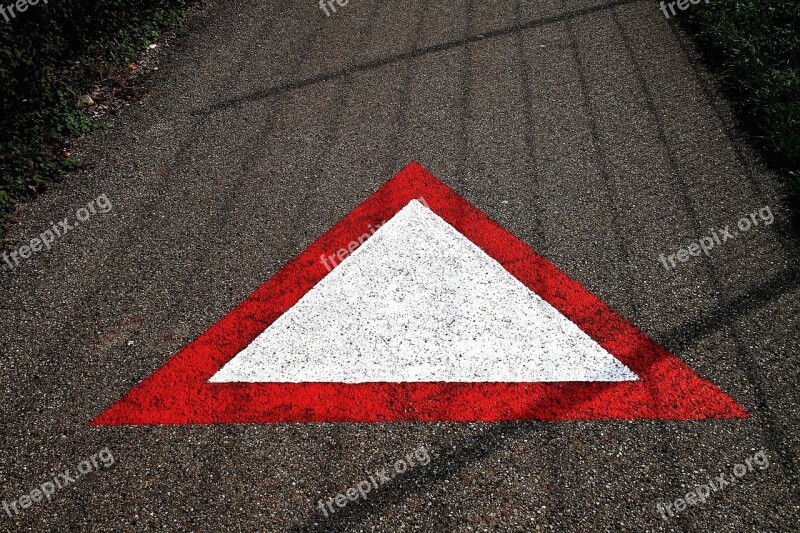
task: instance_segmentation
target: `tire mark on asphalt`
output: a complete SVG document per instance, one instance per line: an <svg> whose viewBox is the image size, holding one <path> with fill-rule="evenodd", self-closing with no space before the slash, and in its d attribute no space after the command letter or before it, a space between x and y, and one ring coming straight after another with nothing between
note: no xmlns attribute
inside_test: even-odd
<svg viewBox="0 0 800 533"><path fill-rule="evenodd" d="M209 114L223 109L253 101L270 97L318 83L322 83L340 79L358 73L382 67L390 64L415 58L464 46L485 40L509 35L521 31L536 27L560 22L606 10L618 6L638 2L642 0L616 0L610 2L589 7L529 21L523 24L488 31L484 33L408 51L368 61L347 67L337 71L319 74L305 79L276 86L261 90L213 104L205 108L196 109L193 114Z"/></svg>
<svg viewBox="0 0 800 533"><path fill-rule="evenodd" d="M611 220L619 222L626 219L617 205L620 195L613 182L609 168L609 163L599 130L600 120L593 104L587 75L584 63L581 58L577 35L572 22L568 18L565 22L569 41L569 46L572 51L582 95L583 95L583 105L589 118L588 125L599 165L598 166L604 182L604 191L609 202ZM627 269L630 265L631 248L618 230L618 224L613 224L612 229L618 250L618 256ZM635 317L639 316L638 304L632 290L626 283L625 290L630 307L629 312L630 316ZM561 0L562 9L566 9L566 0Z"/></svg>
<svg viewBox="0 0 800 533"><path fill-rule="evenodd" d="M763 413L767 437L770 443L780 443L779 454L783 460L779 463L789 479L796 496L800 501L800 482L795 467L795 456L791 451L791 446L786 446L785 441L786 428L777 418L768 402L760 380L756 378L759 371L746 355L744 344L732 323L727 329L736 347L736 357L753 389L758 409ZM635 54L631 40L627 30L621 22L616 8L611 8L611 16L622 37L627 54L633 65L638 84L644 94L648 110L657 129L657 133L670 168L670 173L674 182L679 184L678 191L683 208L692 221L698 234L702 233L702 227L698 214L688 193L688 186L680 170L680 166L667 138L661 118L658 113L653 96ZM720 294L724 288L720 280L720 274L716 266L716 259L712 257L702 264L709 274L709 278L715 293Z"/></svg>
<svg viewBox="0 0 800 533"><path fill-rule="evenodd" d="M619 222L625 219L622 212L617 206L621 197L613 182L604 145L599 129L600 119L593 104L586 69L580 54L577 33L571 20L566 20L565 23L570 42L570 49L572 50L581 89L584 99L584 107L589 117L589 127L594 144L597 150L597 157L606 195L608 199L612 220ZM632 254L624 236L619 233L619 224L612 224L612 231L616 239L622 262L630 273ZM639 307L634 293L630 288L630 284L625 284L625 290L630 307L631 322L635 323L640 314ZM677 466L677 459L673 456L662 456L657 460L660 464L670 467L674 471ZM669 484L670 491L679 492L679 480L672 480ZM666 439L670 436L667 427L659 427L658 432ZM656 389L650 392L657 397L661 396L660 390ZM559 0L563 10L567 7L565 0Z"/></svg>
<svg viewBox="0 0 800 533"><path fill-rule="evenodd" d="M514 36L515 45L518 51L519 73L520 86L523 102L524 114L523 118L524 142L527 149L527 159L523 161L524 167L530 166L531 172L526 174L530 179L530 189L525 193L532 198L534 205L541 205L541 196L539 192L541 186L541 182L534 144L533 111L534 106L533 95L531 89L530 69L525 54L525 40L523 32L517 32ZM536 241L532 247L542 255L547 257L547 239L543 228L541 215L543 209L536 209L533 217L536 227L535 233ZM514 7L516 25L522 26L521 0L515 0Z"/></svg>
<svg viewBox="0 0 800 533"><path fill-rule="evenodd" d="M754 193L763 198L763 191L755 176L752 166L745 157L741 147L740 142L734 134L733 129L724 118L719 106L719 102L714 98L708 81L701 76L698 58L691 55L687 45L687 38L679 33L675 21L669 20L667 23L675 39L675 43L680 47L683 52L686 62L691 68L698 87L700 88L709 107L717 119L718 125L725 134L734 152L735 159L744 170Z"/></svg>
<svg viewBox="0 0 800 533"><path fill-rule="evenodd" d="M462 110L461 116L462 120L461 132L463 141L461 149L461 155L459 163L459 169L453 179L455 185L460 188L469 180L470 132L474 124L474 118L471 111L470 102L472 98L471 91L471 81L473 77L472 69L472 52L469 45L465 45L462 49L461 82L462 88L459 102ZM465 33L469 34L474 16L474 0L466 0L465 9Z"/></svg>

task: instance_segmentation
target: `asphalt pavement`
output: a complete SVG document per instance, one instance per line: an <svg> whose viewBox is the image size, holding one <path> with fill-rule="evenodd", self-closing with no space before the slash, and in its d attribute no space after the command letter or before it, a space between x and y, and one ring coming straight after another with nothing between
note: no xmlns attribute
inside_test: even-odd
<svg viewBox="0 0 800 533"><path fill-rule="evenodd" d="M730 107L674 20L666 21L656 3L635 0L511 2L456 0L446 2L350 0L326 14L316 2L214 1L190 20L185 33L151 76L149 95L114 118L112 128L81 139L75 153L87 165L42 196L21 206L9 234L16 259L0 263L0 500L18 505L0 513L0 531L173 531L793 531L800 522L798 350L800 335L800 249L791 231L782 178L763 164L737 129ZM730 419L231 424L89 426L92 421L229 312L413 160L739 403L750 417ZM320 505L390 465L392 478L363 497L321 510ZM734 480L694 505L675 502L720 474ZM727 228L731 237L696 255L688 247ZM20 248L57 229L48 247L20 255ZM20 501L47 482L58 486L40 502ZM400 474L392 465L410 454L415 465ZM74 481L57 477L68 469Z"/></svg>

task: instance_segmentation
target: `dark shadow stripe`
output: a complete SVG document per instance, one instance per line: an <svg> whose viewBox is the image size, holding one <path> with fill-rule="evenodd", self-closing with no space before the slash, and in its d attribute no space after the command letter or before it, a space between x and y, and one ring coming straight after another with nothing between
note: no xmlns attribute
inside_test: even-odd
<svg viewBox="0 0 800 533"><path fill-rule="evenodd" d="M596 156L600 163L599 168L604 184L604 191L609 203L609 209L612 219L612 231L626 270L630 270L632 254L624 236L620 234L618 228L625 219L621 211L617 206L617 201L620 196L614 185L609 168L609 164L606 150L599 131L600 120L592 104L588 79L585 67L580 55L577 34L571 20L567 18L566 25L569 42L577 72L584 106L588 119L588 125L596 152ZM627 300L630 306L630 316L637 317L639 313L637 303L629 284L625 284L625 291L628 295ZM561 0L561 4L565 6L565 1ZM631 277L636 280L636 275Z"/></svg>
<svg viewBox="0 0 800 533"><path fill-rule="evenodd" d="M532 216L534 223L536 240L533 247L539 253L546 256L547 246L547 238L544 231L542 221L541 196L539 192L541 185L541 181L534 142L534 101L531 89L530 71L525 53L525 41L523 32L519 32L514 35L518 53L519 69L518 73L523 103L523 123L524 137L528 160L523 160L523 168L527 169L530 163L529 185L525 192L532 197L533 203L537 207ZM521 11L521 0L516 0L514 7L516 24L521 25L522 16Z"/></svg>
<svg viewBox="0 0 800 533"><path fill-rule="evenodd" d="M700 67L695 57L692 57L687 45L687 40L686 36L681 35L676 26L677 23L671 21L667 23L674 36L676 44L680 47L684 54L686 61L691 67L695 79L703 94L705 99L716 118L721 129L725 134L729 141L733 149L735 158L739 165L744 169L752 187L754 192L760 197L762 196L762 190L756 179L751 165L749 165L742 151L736 136L734 134L733 129L725 120L722 113L719 108L717 100L712 95L712 90L707 80L703 78L700 72Z"/></svg>
<svg viewBox="0 0 800 533"><path fill-rule="evenodd" d="M416 82L414 74L413 63L409 62L402 74L403 78L397 85L402 88L397 106L396 132L393 137L393 142L386 147L385 156L386 163L380 176L392 176L409 162L398 153L404 154L409 133L408 118L408 109L412 104L410 104L412 89ZM429 0L418 0L416 8L417 18L414 30L413 49L417 48L422 35L424 22L427 18L430 5Z"/></svg>
<svg viewBox="0 0 800 533"><path fill-rule="evenodd" d="M470 156L470 139L474 126L474 119L470 103L472 99L471 84L473 79L472 66L472 51L468 46L464 46L462 51L461 90L459 101L461 109L461 128L462 142L459 169L454 177L454 184L458 190L469 182ZM464 33L469 35L475 10L474 5L474 0L465 0L464 13L465 26Z"/></svg>
<svg viewBox="0 0 800 533"><path fill-rule="evenodd" d="M685 346L711 334L733 325L739 320L744 318L748 312L764 307L778 297L800 286L800 271L796 270L783 272L753 289L716 305L708 311L704 312L700 318L690 322L686 322L658 337L659 343L665 346Z"/></svg>
<svg viewBox="0 0 800 533"><path fill-rule="evenodd" d="M541 254L547 256L547 237L542 221L542 201L540 191L541 185L534 139L534 100L531 88L531 74L526 55L525 36L524 32L519 32L514 35L514 39L518 54L519 69L517 74L520 86L520 95L523 105L523 116L522 121L524 136L525 149L527 153L527 160L523 159L523 167L526 172L530 169L529 180L523 193L531 197L534 208L532 216L535 228L534 233L536 241L532 247ZM556 424L548 424L539 428L541 435L550 443L563 434L560 426ZM563 483L553 482L546 491L563 501L569 500L569 496ZM556 464L560 459L558 450L542 450L543 460L550 464ZM520 25L522 20L521 5L521 0L515 0L514 6L515 22ZM552 471L548 471L549 480L557 478L557 474L553 475ZM548 509L548 515L553 511Z"/></svg>
<svg viewBox="0 0 800 533"><path fill-rule="evenodd" d="M341 531L352 530L356 524L363 524L371 516L399 503L420 489L451 478L461 470L493 453L502 449L516 438L535 433L545 433L550 442L559 432L562 424L581 424L587 421L542 422L538 421L518 421L490 423L480 422L475 424L485 429L465 438L460 447L435 450L428 446L432 462L426 466L419 466L395 478L387 485L371 493L366 501L349 502L345 508L336 508L336 513L326 517L316 507L318 499L325 499L336 494L321 495L309 504L315 508L306 523L296 526L288 531ZM800 271L792 270L781 274L753 290L721 303L695 321L682 324L674 329L654 336L665 344L677 342L688 337L700 337L722 330L736 319L743 318L746 311L762 307L794 288L800 286ZM670 424L672 428L686 421L676 420L667 421L646 419L637 422L645 424ZM631 423L623 420L594 420L588 422L600 424ZM363 478L352 480L352 485L374 473L374 469L362 471ZM436 423L397 423L401 425L439 425ZM579 408L581 400L571 400L568 405ZM736 420L718 420L717 423L736 423ZM676 495L681 490L676 480L675 485ZM731 313L732 308L739 313ZM404 453L410 450L399 450Z"/></svg>
<svg viewBox="0 0 800 533"><path fill-rule="evenodd" d="M570 47L573 52L575 62L579 77L581 91L584 99L584 106L589 117L589 126L600 164L600 169L604 184L604 190L609 202L609 208L612 218L612 232L617 243L625 269L630 272L632 254L624 236L619 231L620 221L626 220L618 206L622 198L614 184L611 174L606 148L600 134L600 118L592 105L588 78L584 64L581 59L576 31L570 19L565 22L570 40ZM631 317L639 316L639 307L636 296L630 288L630 284L626 284L624 288L631 311ZM673 471L679 470L677 459L674 455L665 454L657 459L659 464ZM679 481L672 479L665 488L674 493L680 493ZM659 427L658 432L665 440L670 438L666 428ZM629 278L636 280L639 276L633 275ZM561 0L563 5L566 0Z"/></svg>
<svg viewBox="0 0 800 533"><path fill-rule="evenodd" d="M769 404L760 379L757 378L759 369L753 364L735 327L719 328L727 329L734 344L736 361L752 387L758 409L764 420L762 427L770 443L778 444L779 464L787 476L796 498L800 499L800 481L795 465L796 458L786 437L788 433L786 426L778 418ZM611 15L621 35L629 58L633 65L638 84L645 96L648 110L656 125L659 139L663 147L670 169L670 174L675 184L684 211L688 214L699 234L702 230L699 217L688 192L688 186L681 172L680 166L666 136L661 118L657 111L652 94L640 65L637 61L630 36L622 23L616 10L612 8ZM720 281L720 274L713 259L704 262L704 268L708 272L710 285L718 295L725 289ZM677 522L690 521L689 515L683 516ZM727 326L733 326L731 321Z"/></svg>
<svg viewBox="0 0 800 533"><path fill-rule="evenodd" d="M528 22L494 30L483 33L408 51L346 67L334 72L320 74L304 79L252 92L252 93L213 104L206 108L192 111L193 115L209 114L217 111L249 102L274 96L316 84L335 80L358 73L375 69L394 63L456 48L489 39L505 36L534 27L551 24L605 10L618 6L636 2L641 0L616 0L611 2L560 14L533 20Z"/></svg>

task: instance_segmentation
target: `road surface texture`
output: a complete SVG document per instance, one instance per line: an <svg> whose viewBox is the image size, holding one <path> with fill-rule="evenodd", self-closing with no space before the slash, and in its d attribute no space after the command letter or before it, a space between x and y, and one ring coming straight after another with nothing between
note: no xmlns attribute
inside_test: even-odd
<svg viewBox="0 0 800 533"><path fill-rule="evenodd" d="M20 222L9 231L15 250L95 201L95 212L43 249L0 271L0 406L0 495L8 509L0 513L0 530L345 531L794 530L800 522L798 349L800 273L779 177L762 167L735 129L728 108L695 56L691 42L649 1L544 0L539 2L352 0L327 16L316 2L231 1L215 3L190 22L187 35L154 76L150 96L115 119L114 128L83 139L78 155L88 166L17 212ZM222 317L411 161L419 163L734 399L751 415L743 419L470 423L264 424L90 427L89 423ZM317 506L422 447L431 458L332 513ZM673 267L659 260L729 225L736 237ZM727 481L747 459L747 472L692 506L675 501L721 473ZM62 486L38 504L26 498L55 476ZM742 217L759 222L744 232L736 227ZM114 208L96 209L103 194ZM74 481L57 477L67 469Z"/></svg>

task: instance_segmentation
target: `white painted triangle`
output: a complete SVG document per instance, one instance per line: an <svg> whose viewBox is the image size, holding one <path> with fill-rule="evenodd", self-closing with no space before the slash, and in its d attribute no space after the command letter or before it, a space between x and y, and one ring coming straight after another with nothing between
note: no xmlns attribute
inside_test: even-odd
<svg viewBox="0 0 800 533"><path fill-rule="evenodd" d="M413 200L340 264L208 381L215 382L522 382L603 381L636 381L637 376L564 316L510 274L501 265L420 202Z"/></svg>

